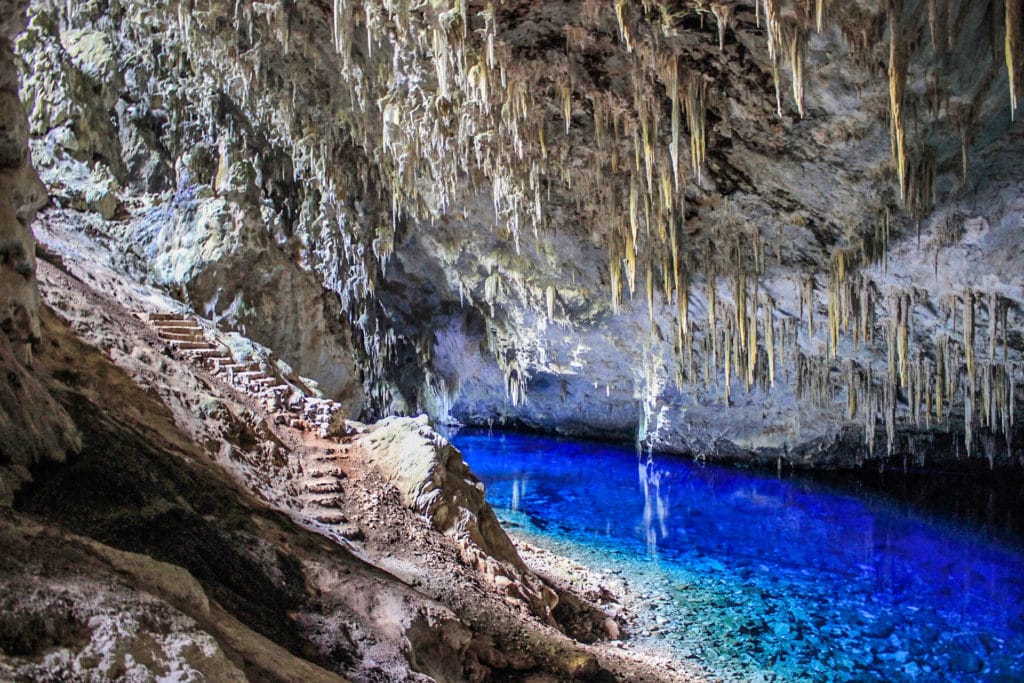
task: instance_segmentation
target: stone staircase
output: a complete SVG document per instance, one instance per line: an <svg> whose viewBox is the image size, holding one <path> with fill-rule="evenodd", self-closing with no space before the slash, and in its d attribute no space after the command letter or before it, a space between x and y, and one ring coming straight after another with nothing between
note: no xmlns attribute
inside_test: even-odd
<svg viewBox="0 0 1024 683"><path fill-rule="evenodd" d="M197 319L180 313L149 313L148 321L168 347L230 383L235 389L260 401L274 416L274 422L302 431L317 430L321 437L327 437L336 413L343 407L333 400L312 397L268 374L257 365L237 362L226 346L216 342L217 331L205 329ZM343 480L347 477L339 461L348 457L349 446L338 443L329 447L304 449L300 466L302 474L297 482L298 497L305 515L313 521L333 527L332 533L348 541L363 540L363 532L348 520L342 511L344 504Z"/></svg>
<svg viewBox="0 0 1024 683"><path fill-rule="evenodd" d="M215 332L207 332L194 317L175 312L149 313L148 321L168 347L224 379L238 390L260 401L268 411L279 413L278 421L296 429L317 429L322 436L326 436L334 416L343 407L335 401L307 396L294 387L269 374L257 364L239 363L225 346L210 340L209 336L216 336Z"/></svg>

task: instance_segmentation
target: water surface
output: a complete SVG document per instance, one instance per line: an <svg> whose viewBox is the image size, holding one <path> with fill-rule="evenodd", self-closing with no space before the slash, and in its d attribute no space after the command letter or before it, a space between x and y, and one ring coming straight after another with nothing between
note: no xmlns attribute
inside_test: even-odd
<svg viewBox="0 0 1024 683"><path fill-rule="evenodd" d="M661 627L657 637L680 657L698 657L705 665L747 680L870 681L1024 681L1024 547L1014 542L992 540L983 530L914 513L914 509L820 484L663 456L640 456L628 448L518 434L464 432L452 439L487 486L487 497L505 524L539 534L581 561L618 572L656 594Z"/></svg>

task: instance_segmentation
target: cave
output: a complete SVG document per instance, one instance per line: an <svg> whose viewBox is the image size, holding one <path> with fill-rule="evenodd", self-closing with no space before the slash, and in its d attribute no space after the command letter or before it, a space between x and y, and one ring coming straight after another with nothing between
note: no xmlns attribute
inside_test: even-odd
<svg viewBox="0 0 1024 683"><path fill-rule="evenodd" d="M539 681L1015 681L1024 673L1024 428L1017 420L1024 352L1024 0L0 0L0 680Z"/></svg>

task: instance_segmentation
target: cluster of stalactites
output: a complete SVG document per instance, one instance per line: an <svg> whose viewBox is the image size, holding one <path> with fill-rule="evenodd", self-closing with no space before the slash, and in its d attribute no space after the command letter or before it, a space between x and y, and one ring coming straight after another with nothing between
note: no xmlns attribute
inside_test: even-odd
<svg viewBox="0 0 1024 683"><path fill-rule="evenodd" d="M816 402L831 402L835 393L828 371L841 343L876 344L875 317L880 297L873 284L855 273L855 255L837 250L825 289L827 334L815 327L816 282L804 279L800 324L776 312L775 303L757 284L765 263L760 237L745 233L752 253L731 260L696 257L685 221L686 183L693 177L699 184L707 156L708 79L653 43L637 25L632 4L585 2L584 25L615 17L620 39L636 63L631 100L605 92L588 92L593 122L585 122L578 114L587 107L574 86L572 52L586 47L591 33L580 26L566 27L566 76L552 78L547 70L509 69L509 50L499 41L493 2L473 16L466 1L438 2L414 16L403 3L382 2L334 0L333 33L344 81L339 94L351 103L350 134L382 169L392 202L392 232L400 211L425 219L445 214L467 178L472 186L489 181L497 220L517 239L521 225L543 225L543 194L560 181L578 197L601 197L591 216L608 237L612 309L619 310L625 285L632 294L642 278L653 327L658 294L676 305L676 344L680 382L720 383L727 402L734 380L749 390L771 388L781 367L794 369L798 393ZM991 427L1012 423L1016 368L1006 361L976 360L973 337L958 343L953 333L937 338L933 349L911 350L912 298L900 296L890 305L892 321L884 338L892 370L886 374L850 364L846 401L864 416L867 442L872 446L876 415L882 410L892 448L898 394L908 391L921 399L910 410L911 419L942 419L961 395L968 445L975 424ZM314 122L302 119L295 88L279 110L264 102L270 68L254 49L254 61L240 58L231 80L243 99L265 113L269 130L285 130L294 147L295 172L316 178L325 198L342 195L332 168L343 137L338 130L316 130ZM927 146L907 147L903 130L903 92L908 59L899 25L901 4L892 0L889 74L893 153L908 209L920 218L934 203L935 155ZM781 58L790 62L796 105L802 115L804 54L810 29L825 30L826 3L818 0L811 11L783 0L757 0L758 16L764 16L776 81ZM348 306L362 315L374 288L369 257L386 260L394 240L381 238L368 250L353 241L341 247L352 252L354 289ZM285 5L265 15L240 7L239 27L252 38L260 16L288 53L295 38ZM1011 0L1007 5L1006 47L1013 109L1020 89L1020 2ZM516 353L500 354L509 399L516 406L525 401L529 362ZM593 164L572 163L570 145L574 128L592 124L601 157ZM382 368L394 354L395 335L382 328L365 335L366 353ZM708 318L703 326L690 316L691 288L700 262L704 271ZM371 72L355 57L356 27L365 28L365 53L390 52L387 69ZM664 144L662 112L653 84L659 82L671 101L668 145ZM729 3L713 4L721 49L732 15ZM544 93L558 101L564 137L549 129ZM484 284L483 303L495 305L501 285L496 276ZM429 207L416 178L433 177L436 205ZM885 250L888 220L880 236L876 231L866 263ZM549 319L554 317L555 290L549 287L543 296ZM183 34L194 29L190 11L177 17ZM965 296L963 330L975 329ZM689 160L682 149L684 135L690 139ZM305 55L315 62L323 57L315 50ZM372 143L378 130L383 145Z"/></svg>
<svg viewBox="0 0 1024 683"><path fill-rule="evenodd" d="M806 47L809 33L812 29L820 33L824 32L828 5L827 0L815 0L813 8L800 1L789 3L784 0L755 0L758 22L761 16L762 5L765 18L769 57L771 61L778 117L783 117L780 70L781 60L784 56L790 65L794 101L801 117L805 116L804 97L804 68Z"/></svg>

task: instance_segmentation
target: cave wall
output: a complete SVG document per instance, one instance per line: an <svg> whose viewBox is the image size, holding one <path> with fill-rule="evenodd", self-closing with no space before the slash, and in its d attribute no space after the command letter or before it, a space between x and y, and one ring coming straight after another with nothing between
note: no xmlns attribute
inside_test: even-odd
<svg viewBox="0 0 1024 683"><path fill-rule="evenodd" d="M33 355L40 350L42 340L39 315L40 297L35 275L35 242L30 227L37 210L45 204L47 194L32 165L28 149L28 125L18 97L18 74L10 40L24 27L26 3L6 0L0 3L0 333L0 506L10 505L14 492L32 478L28 468L43 459L63 460L67 452L79 446L78 434L70 419L32 372Z"/></svg>
<svg viewBox="0 0 1024 683"><path fill-rule="evenodd" d="M36 163L60 205L93 216L95 226L143 276L166 285L201 311L262 341L364 416L427 410L436 420L515 425L579 435L639 439L648 446L707 457L845 465L896 454L912 458L972 455L1014 463L1021 451L1014 415L1022 360L1020 136L1006 104L1020 88L1020 20L1011 3L922 0L885 3L518 2L334 3L122 2L36 3L19 47Z"/></svg>

